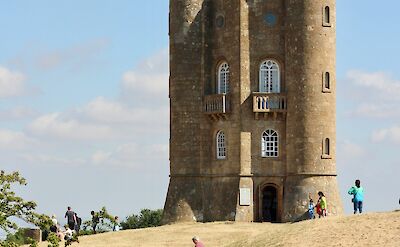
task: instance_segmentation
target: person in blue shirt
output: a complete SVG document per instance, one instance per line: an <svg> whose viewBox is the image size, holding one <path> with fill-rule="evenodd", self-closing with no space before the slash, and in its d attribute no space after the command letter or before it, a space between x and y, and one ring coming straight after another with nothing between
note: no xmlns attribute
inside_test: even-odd
<svg viewBox="0 0 400 247"><path fill-rule="evenodd" d="M364 191L360 184L360 180L357 179L355 182L355 186L352 186L348 192L348 194L353 195L353 199L352 200L354 207L354 214L356 214L358 209L360 214L362 213L364 196Z"/></svg>
<svg viewBox="0 0 400 247"><path fill-rule="evenodd" d="M315 218L314 213L314 209L315 207L312 199L311 198L309 202L308 209L309 219L313 219Z"/></svg>

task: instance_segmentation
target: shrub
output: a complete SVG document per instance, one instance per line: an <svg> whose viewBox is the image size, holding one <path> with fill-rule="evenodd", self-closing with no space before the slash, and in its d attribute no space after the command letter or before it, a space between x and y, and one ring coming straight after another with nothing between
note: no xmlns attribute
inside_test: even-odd
<svg viewBox="0 0 400 247"><path fill-rule="evenodd" d="M163 211L162 209L154 210L146 209L142 209L139 215L134 214L126 218L125 221L121 222L121 225L123 229L134 229L152 227L160 226L162 217Z"/></svg>
<svg viewBox="0 0 400 247"><path fill-rule="evenodd" d="M32 238L28 238L27 241L30 245L28 246L31 247L38 247L38 243L33 239Z"/></svg>
<svg viewBox="0 0 400 247"><path fill-rule="evenodd" d="M57 233L51 232L48 236L47 240L49 244L48 243L48 247L59 247L59 243L60 241L56 234Z"/></svg>
<svg viewBox="0 0 400 247"><path fill-rule="evenodd" d="M13 242L5 241L1 241L0 243L0 247L18 247L19 245Z"/></svg>

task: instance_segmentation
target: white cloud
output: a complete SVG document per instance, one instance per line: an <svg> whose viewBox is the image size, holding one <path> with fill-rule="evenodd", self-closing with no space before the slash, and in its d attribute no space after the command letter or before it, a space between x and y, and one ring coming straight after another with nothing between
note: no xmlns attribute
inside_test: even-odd
<svg viewBox="0 0 400 247"><path fill-rule="evenodd" d="M45 136L52 137L69 140L91 140L108 139L114 137L114 131L108 126L101 125L81 122L76 119L65 117L59 113L54 113L50 114L41 116L33 121L28 127L31 132L36 135L41 136Z"/></svg>
<svg viewBox="0 0 400 247"><path fill-rule="evenodd" d="M65 157L55 156L47 154L37 153L25 153L20 155L21 156L23 161L30 164L39 165L61 166L70 166L68 167L75 166L79 166L88 164L88 163L85 159L81 158L75 158Z"/></svg>
<svg viewBox="0 0 400 247"><path fill-rule="evenodd" d="M353 107L348 109L347 114L352 117L364 117L378 119L382 118L389 119L396 119L400 118L400 110L398 106L400 98L400 80L393 79L389 74L382 72L369 72L354 70L350 70L346 76L346 80L338 89L344 90L338 95L347 95L347 99L355 103L356 104L347 104L347 106L355 105ZM341 101L343 98L339 98Z"/></svg>
<svg viewBox="0 0 400 247"><path fill-rule="evenodd" d="M12 71L4 67L0 66L0 99L5 98L19 96L23 95L27 91L25 83L25 77L22 73Z"/></svg>
<svg viewBox="0 0 400 247"><path fill-rule="evenodd" d="M23 119L29 121L22 132L15 133L10 137L4 138L0 145L8 146L10 145L24 147L23 152L6 154L12 157L11 163L30 165L68 166L72 165L85 167L92 166L100 168L116 167L148 171L159 169L162 164L167 172L168 156L169 109L168 98L168 57L165 50L138 64L135 69L124 74L125 78L121 82L121 93L114 98L108 98L101 96L96 97L84 104L57 112L37 113L29 108L17 107L0 111L0 119ZM27 143L28 136L37 140L37 145L31 145L21 146L21 143Z"/></svg>
<svg viewBox="0 0 400 247"><path fill-rule="evenodd" d="M368 94L366 99L375 101L378 94L386 100L396 100L396 101L400 100L400 80L393 79L392 77L387 74L383 72L367 72L355 70L347 72L347 78L354 84L362 89L363 88L368 90Z"/></svg>
<svg viewBox="0 0 400 247"><path fill-rule="evenodd" d="M163 97L167 100L169 83L168 84L169 68L168 50L164 50L145 60L137 65L134 70L126 72L123 76L122 86L124 93L132 94L132 93L139 97L143 94L150 96Z"/></svg>
<svg viewBox="0 0 400 247"><path fill-rule="evenodd" d="M145 124L156 125L159 123L167 124L169 109L168 107L163 105L159 106L152 106L152 108L136 108L123 103L119 101L108 100L102 97L98 97L83 107L77 110L78 113L94 121L102 123L113 124L129 124L142 125L143 128Z"/></svg>
<svg viewBox="0 0 400 247"><path fill-rule="evenodd" d="M396 144L400 144L400 126L394 126L390 128L384 128L373 132L371 136L372 141L375 142L380 142L387 141L392 142Z"/></svg>
<svg viewBox="0 0 400 247"><path fill-rule="evenodd" d="M99 166L105 166L139 168L143 168L149 166L155 168L168 163L168 144L159 144L141 145L137 143L128 143L117 146L114 150L110 151L99 150L94 153L91 158L92 164Z"/></svg>
<svg viewBox="0 0 400 247"><path fill-rule="evenodd" d="M38 66L38 68L45 70L55 69L55 68L66 65L71 67L73 70L79 69L83 66L91 63L94 58L109 45L109 39L96 39L64 49L56 50L42 54L41 54L34 59L34 64Z"/></svg>
<svg viewBox="0 0 400 247"><path fill-rule="evenodd" d="M33 109L29 107L18 107L18 106L10 109L2 110L0 110L0 120L6 120L4 121L15 120L24 119L36 116L39 113Z"/></svg>
<svg viewBox="0 0 400 247"><path fill-rule="evenodd" d="M27 136L22 132L18 131L14 131L5 129L0 129L0 148L2 149L13 150L17 150L26 149L31 147L37 144L38 143L34 139Z"/></svg>
<svg viewBox="0 0 400 247"><path fill-rule="evenodd" d="M343 160L359 158L366 154L366 151L364 147L360 145L349 140L345 140L338 143L338 151L339 155L343 156Z"/></svg>

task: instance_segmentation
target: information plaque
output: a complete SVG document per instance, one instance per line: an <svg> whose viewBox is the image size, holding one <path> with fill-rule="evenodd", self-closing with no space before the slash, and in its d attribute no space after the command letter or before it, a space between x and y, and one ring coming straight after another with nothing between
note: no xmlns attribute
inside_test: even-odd
<svg viewBox="0 0 400 247"><path fill-rule="evenodd" d="M249 188L240 188L240 206L250 206L251 204L251 189Z"/></svg>

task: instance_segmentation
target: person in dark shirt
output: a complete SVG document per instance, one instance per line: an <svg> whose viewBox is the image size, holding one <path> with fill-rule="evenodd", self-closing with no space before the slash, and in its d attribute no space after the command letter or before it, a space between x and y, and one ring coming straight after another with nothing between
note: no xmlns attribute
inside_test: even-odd
<svg viewBox="0 0 400 247"><path fill-rule="evenodd" d="M82 221L83 220L79 217L78 216L76 212L75 214L76 222L75 227L74 229L77 235L79 235L80 230Z"/></svg>
<svg viewBox="0 0 400 247"><path fill-rule="evenodd" d="M100 221L98 213L96 213L93 211L91 211L92 219L92 223L93 233L96 234L96 231L97 225L99 222Z"/></svg>
<svg viewBox="0 0 400 247"><path fill-rule="evenodd" d="M65 214L65 218L67 218L67 223L69 227L71 230L75 229L76 219L75 213L72 210L70 206L69 205Z"/></svg>

